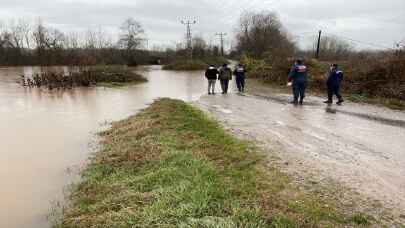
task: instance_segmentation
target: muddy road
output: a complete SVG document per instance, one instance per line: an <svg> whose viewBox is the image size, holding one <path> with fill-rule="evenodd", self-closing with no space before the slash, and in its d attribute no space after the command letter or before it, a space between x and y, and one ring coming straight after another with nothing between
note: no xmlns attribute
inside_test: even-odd
<svg viewBox="0 0 405 228"><path fill-rule="evenodd" d="M277 150L283 161L287 164L286 168L293 176L298 177L307 174L322 181L330 177L337 182L358 192L369 199L381 201L384 206L389 209L401 220L405 214L405 112L394 111L379 107L351 103L347 103L343 106L327 106L322 103L323 99L318 97L309 97L305 106L294 106L288 103L291 98L289 94L267 88L259 88L252 94L244 96L233 94L225 96L203 96L195 105L209 112L223 123L225 127L242 137L255 140L265 147Z"/></svg>

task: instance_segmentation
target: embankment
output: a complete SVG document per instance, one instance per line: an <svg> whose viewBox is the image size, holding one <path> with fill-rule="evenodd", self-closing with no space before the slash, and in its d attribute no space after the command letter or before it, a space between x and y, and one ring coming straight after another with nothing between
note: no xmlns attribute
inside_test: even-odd
<svg viewBox="0 0 405 228"><path fill-rule="evenodd" d="M367 226L377 222L371 217L358 213L354 210L340 210L337 201L322 199L313 194L308 194L299 190L279 168L276 164L269 161L262 151L250 142L237 139L224 131L217 122L209 118L201 111L179 100L161 99L137 115L122 121L113 123L112 128L102 133L102 147L93 157L90 164L84 172L82 182L74 186L70 195L71 205L67 208L59 222L53 227L168 227L320 227Z"/></svg>

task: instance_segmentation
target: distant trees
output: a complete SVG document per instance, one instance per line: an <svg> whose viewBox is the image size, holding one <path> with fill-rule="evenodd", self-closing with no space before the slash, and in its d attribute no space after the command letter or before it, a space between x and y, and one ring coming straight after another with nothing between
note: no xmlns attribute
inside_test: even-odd
<svg viewBox="0 0 405 228"><path fill-rule="evenodd" d="M281 22L275 13L270 11L264 11L260 12L246 12L240 17L239 24L237 28L237 34L236 39L237 43L236 48L236 52L240 54L244 53L253 57L260 58L270 57L268 55L274 56L294 52L295 46L293 42L288 38L287 34L283 29Z"/></svg>
<svg viewBox="0 0 405 228"><path fill-rule="evenodd" d="M198 57L203 57L208 56L210 51L206 42L202 37L197 36L193 38L192 42L192 46L193 56Z"/></svg>
<svg viewBox="0 0 405 228"><path fill-rule="evenodd" d="M26 19L13 20L6 22L0 22L0 65L71 65L106 64L131 64L145 62L149 61L147 51L139 50L144 39L144 31L140 23L132 18L127 18L120 27L120 32L118 40L114 40L112 35L101 27L91 28L84 32L64 32L45 24L40 18L34 23L29 23Z"/></svg>
<svg viewBox="0 0 405 228"><path fill-rule="evenodd" d="M349 55L353 53L354 49L353 45L350 43L335 36L325 36L321 38L320 47L320 55L322 60L340 60L347 59ZM316 45L318 44L313 44Z"/></svg>

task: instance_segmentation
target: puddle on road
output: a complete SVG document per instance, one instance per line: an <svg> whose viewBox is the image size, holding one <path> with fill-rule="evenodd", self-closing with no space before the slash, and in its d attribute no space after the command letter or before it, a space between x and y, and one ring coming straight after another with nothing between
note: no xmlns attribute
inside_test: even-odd
<svg viewBox="0 0 405 228"><path fill-rule="evenodd" d="M89 156L90 146L96 132L106 127L106 122L123 119L137 112L158 97L169 97L190 101L198 99L205 92L206 82L201 72L176 72L162 71L159 65L140 69L145 76L149 79L148 83L122 88L80 88L64 91L50 91L33 88L24 88L16 83L20 79L20 75L32 73L42 69L33 67L0 68L0 79L0 177L2 184L0 190L0 227L15 228L25 227L36 228L45 228L49 226L46 218L51 207L51 202L63 198L63 188L74 179L78 170Z"/></svg>

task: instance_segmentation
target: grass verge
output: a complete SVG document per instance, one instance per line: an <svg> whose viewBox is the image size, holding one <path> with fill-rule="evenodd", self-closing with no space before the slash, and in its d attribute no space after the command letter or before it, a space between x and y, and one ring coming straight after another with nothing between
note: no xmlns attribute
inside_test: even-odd
<svg viewBox="0 0 405 228"><path fill-rule="evenodd" d="M274 166L267 164L264 155L252 143L237 139L224 131L217 122L210 119L201 111L181 101L168 99L162 99L155 102L148 108L135 116L113 124L111 129L102 133L102 149L94 155L90 164L83 174L83 181L73 188L71 195L71 205L65 210L61 219L53 227L73 227L77 228L100 227L328 227L367 226L375 221L366 215L353 212L347 214L335 209L334 201L326 202L313 195L301 192L291 184L289 178Z"/></svg>

